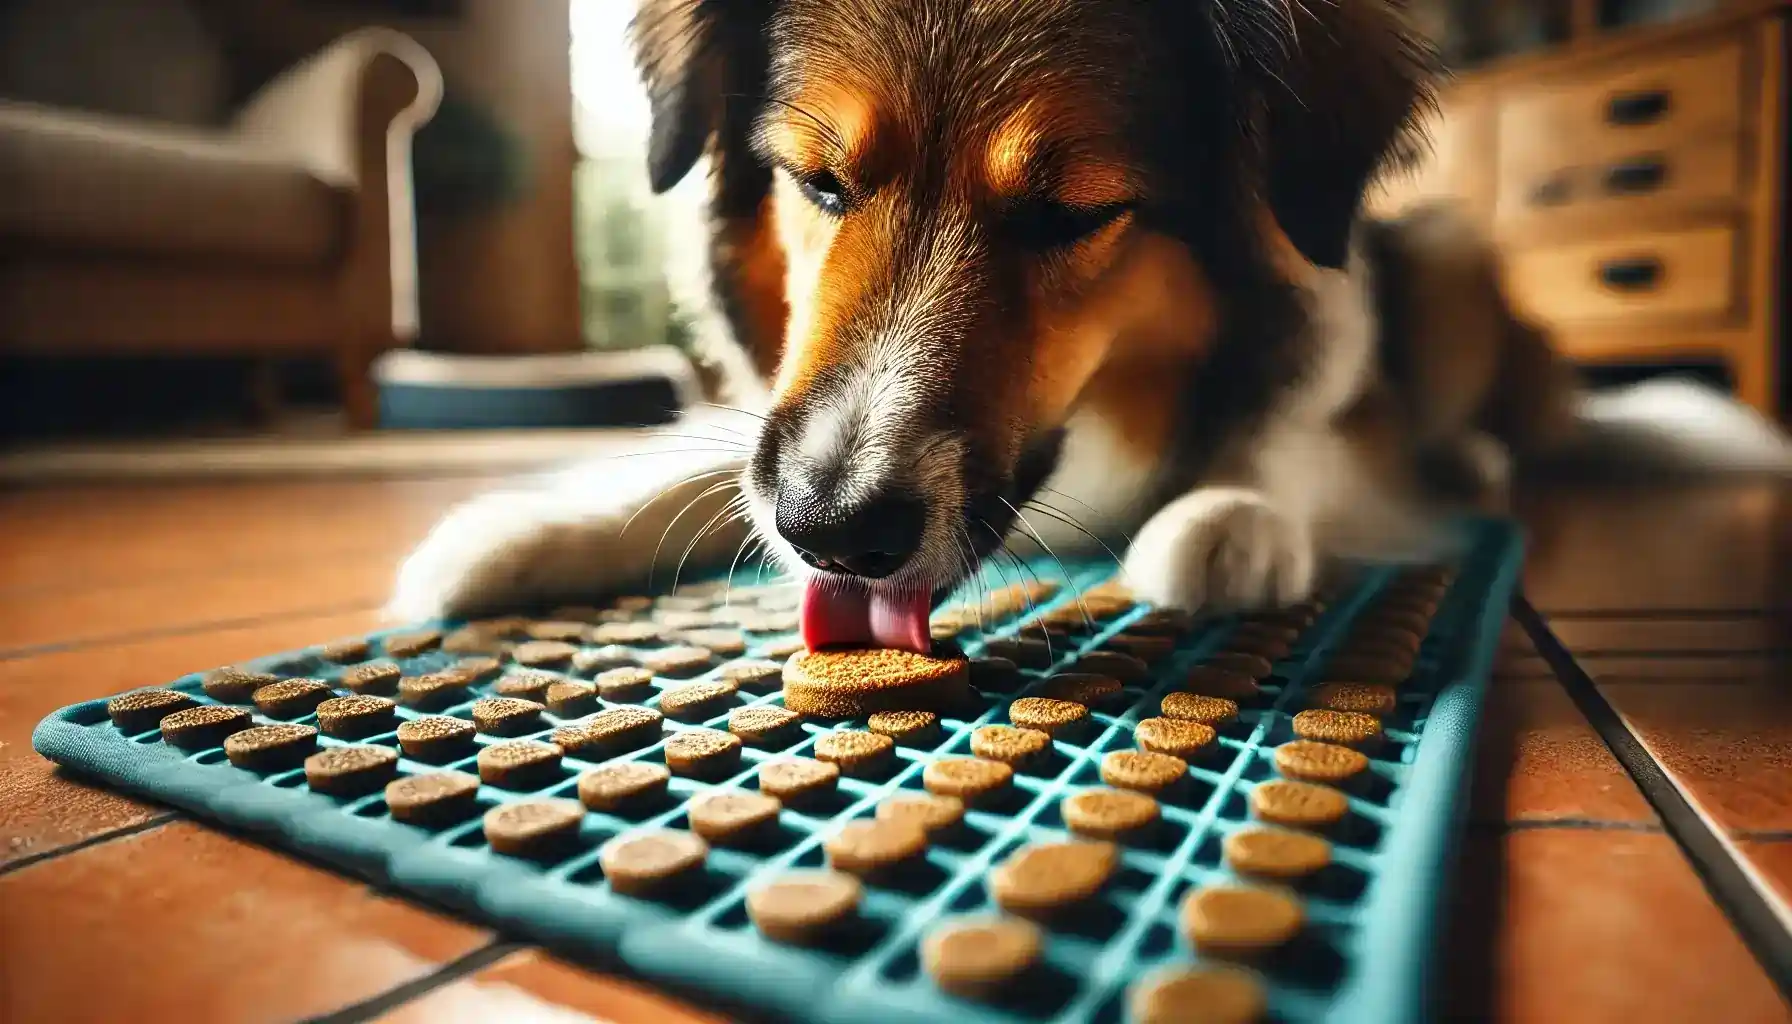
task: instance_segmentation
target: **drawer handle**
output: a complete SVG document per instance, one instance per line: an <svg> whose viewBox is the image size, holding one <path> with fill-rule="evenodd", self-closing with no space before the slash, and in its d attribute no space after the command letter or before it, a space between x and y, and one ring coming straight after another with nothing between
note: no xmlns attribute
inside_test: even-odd
<svg viewBox="0 0 1792 1024"><path fill-rule="evenodd" d="M1659 122L1671 109L1671 93L1664 89L1652 89L1618 94L1611 97L1607 104L1606 118L1609 123L1616 126L1636 126Z"/></svg>
<svg viewBox="0 0 1792 1024"><path fill-rule="evenodd" d="M1608 193L1630 195L1655 191L1663 187L1668 180L1668 165L1665 158L1659 155L1651 155L1622 161L1608 168L1605 175L1605 188Z"/></svg>
<svg viewBox="0 0 1792 1024"><path fill-rule="evenodd" d="M1651 291L1657 288L1662 277L1664 268L1660 260L1654 257L1632 257L1605 261L1598 267L1598 276L1601 284L1610 289L1623 292L1640 292Z"/></svg>

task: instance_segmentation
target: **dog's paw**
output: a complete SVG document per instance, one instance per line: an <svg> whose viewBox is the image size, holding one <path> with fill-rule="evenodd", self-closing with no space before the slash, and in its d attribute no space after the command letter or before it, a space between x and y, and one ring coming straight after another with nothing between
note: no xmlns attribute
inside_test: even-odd
<svg viewBox="0 0 1792 1024"><path fill-rule="evenodd" d="M1311 593L1318 561L1308 529L1275 509L1261 494L1250 490L1213 488L1193 491L1164 507L1145 524L1126 554L1123 575L1137 596L1155 604L1189 610L1225 612L1275 606L1301 600Z"/></svg>
<svg viewBox="0 0 1792 1024"><path fill-rule="evenodd" d="M394 619L409 621L517 610L603 592L631 584L636 560L619 556L620 538L626 518L620 514L573 514L544 494L502 491L471 500L450 512L401 566L386 613Z"/></svg>

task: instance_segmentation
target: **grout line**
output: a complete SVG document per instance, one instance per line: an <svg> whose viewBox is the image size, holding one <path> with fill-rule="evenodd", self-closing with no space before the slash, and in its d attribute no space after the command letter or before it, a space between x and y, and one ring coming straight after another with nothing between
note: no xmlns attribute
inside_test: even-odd
<svg viewBox="0 0 1792 1024"><path fill-rule="evenodd" d="M1585 609L1537 609L1552 621L1583 622L1626 622L1691 621L1698 622L1753 621L1776 618L1788 613L1788 609L1760 608L1697 608Z"/></svg>
<svg viewBox="0 0 1792 1024"><path fill-rule="evenodd" d="M1623 658L1674 660L1710 659L1717 661L1745 661L1781 657L1792 655L1792 647L1773 647L1731 648L1586 648L1575 652L1575 657L1588 659Z"/></svg>
<svg viewBox="0 0 1792 1024"><path fill-rule="evenodd" d="M1792 829L1772 829L1768 830L1738 830L1731 834L1734 839L1764 842L1773 842L1792 841Z"/></svg>
<svg viewBox="0 0 1792 1024"><path fill-rule="evenodd" d="M1658 814L1666 830L1703 881L1708 892L1784 997L1792 998L1792 934L1726 842L1715 833L1598 688L1531 605L1521 596L1514 598L1512 613L1546 660L1551 664L1565 690Z"/></svg>
<svg viewBox="0 0 1792 1024"><path fill-rule="evenodd" d="M476 973L516 952L528 948L526 944L495 937L490 942L440 966L436 970L359 1002L327 1014L306 1018L306 1024L356 1024L377 1019L405 1004L447 985Z"/></svg>
<svg viewBox="0 0 1792 1024"><path fill-rule="evenodd" d="M170 811L160 813L142 822L89 836L80 840L34 854L0 865L0 877L46 862L116 840L140 834L181 819L179 812Z"/></svg>
<svg viewBox="0 0 1792 1024"><path fill-rule="evenodd" d="M1482 833L1505 834L1519 832L1559 830L1564 831L1616 831L1660 834L1664 831L1663 826L1655 822L1639 822L1570 818L1555 819L1519 819L1504 821L1470 820L1468 827L1473 831Z"/></svg>
<svg viewBox="0 0 1792 1024"><path fill-rule="evenodd" d="M237 629L291 620L322 617L378 610L378 602L321 606L229 619L211 620L126 633L91 637L40 645L0 649L0 662L13 661L80 650L230 629Z"/></svg>

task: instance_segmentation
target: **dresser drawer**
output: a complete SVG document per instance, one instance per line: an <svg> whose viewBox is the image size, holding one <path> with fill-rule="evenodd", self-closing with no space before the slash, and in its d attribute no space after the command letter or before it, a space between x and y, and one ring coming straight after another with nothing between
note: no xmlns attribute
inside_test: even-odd
<svg viewBox="0 0 1792 1024"><path fill-rule="evenodd" d="M1641 149L1608 159L1571 163L1507 175L1500 181L1495 213L1501 230L1553 220L1580 224L1590 220L1632 223L1634 218L1664 211L1717 208L1744 200L1744 166L1738 145L1723 143L1708 145L1680 145L1667 149Z"/></svg>
<svg viewBox="0 0 1792 1024"><path fill-rule="evenodd" d="M1621 239L1516 251L1506 261L1507 290L1514 304L1522 311L1549 325L1578 325L1609 323L1717 323L1731 317L1740 307L1738 232L1730 226L1640 234Z"/></svg>
<svg viewBox="0 0 1792 1024"><path fill-rule="evenodd" d="M1499 113L1499 166L1501 178L1527 178L1559 167L1615 160L1642 153L1669 151L1687 144L1740 146L1745 116L1744 41L1730 37L1694 51L1656 58L1640 67L1633 65L1604 74L1593 72L1550 80L1508 91Z"/></svg>

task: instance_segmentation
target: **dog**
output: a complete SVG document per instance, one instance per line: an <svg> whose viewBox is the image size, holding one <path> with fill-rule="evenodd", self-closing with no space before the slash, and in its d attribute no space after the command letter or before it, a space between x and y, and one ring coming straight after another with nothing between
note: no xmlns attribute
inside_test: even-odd
<svg viewBox="0 0 1792 1024"><path fill-rule="evenodd" d="M652 112L649 175L659 193L706 168L710 249L694 327L708 362L735 386L733 410L697 412L646 451L576 467L538 486L482 496L451 512L402 567L390 611L406 620L563 603L645 584L657 561L723 567L755 541L804 585L805 639L927 649L929 609L1012 542L1055 553L1123 542L1122 575L1140 599L1188 611L1247 611L1306 599L1325 565L1342 557L1429 558L1442 549L1446 514L1460 507L1499 507L1515 462L1546 455L1573 436L1575 380L1544 336L1506 304L1493 251L1446 205L1381 222L1364 215L1365 194L1418 155L1439 69L1397 2L1370 0L644 0L632 33Z"/></svg>

